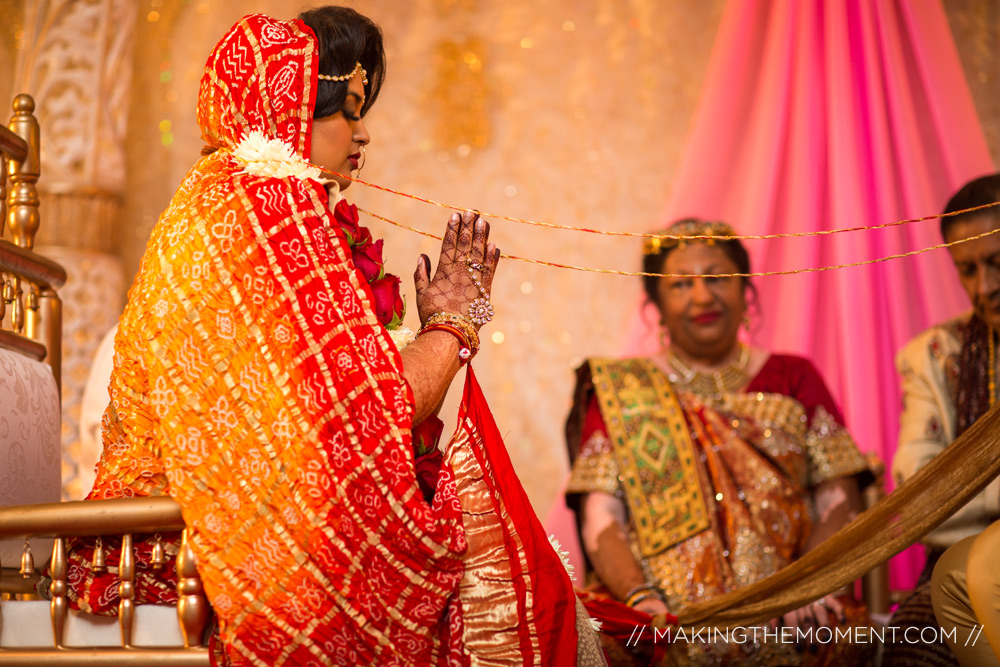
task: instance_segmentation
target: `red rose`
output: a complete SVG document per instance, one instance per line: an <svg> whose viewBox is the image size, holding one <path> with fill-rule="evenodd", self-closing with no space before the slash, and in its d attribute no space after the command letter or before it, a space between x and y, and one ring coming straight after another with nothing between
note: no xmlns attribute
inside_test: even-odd
<svg viewBox="0 0 1000 667"><path fill-rule="evenodd" d="M384 270L382 253L383 247L383 241L381 239L373 243L369 243L352 247L352 258L356 267L363 275L366 281L370 283L383 276Z"/></svg>
<svg viewBox="0 0 1000 667"><path fill-rule="evenodd" d="M366 244L371 243L373 238L369 229L363 226L359 226L358 231L351 244L353 246L362 246Z"/></svg>
<svg viewBox="0 0 1000 667"><path fill-rule="evenodd" d="M443 457L440 451L436 449L431 452L417 458L415 462L415 471L416 479L425 500L429 503L433 500L435 490L441 468Z"/></svg>
<svg viewBox="0 0 1000 667"><path fill-rule="evenodd" d="M435 415L432 414L426 418L419 424L412 428L412 436L413 448L416 456L421 456L436 450L444 427L443 421Z"/></svg>
<svg viewBox="0 0 1000 667"><path fill-rule="evenodd" d="M359 217L356 206L352 204L348 204L346 200L341 199L335 206L333 210L335 221L340 225L348 239L349 244L354 245L356 240L362 236L359 221Z"/></svg>
<svg viewBox="0 0 1000 667"><path fill-rule="evenodd" d="M400 291L400 280L396 275L386 274L381 278L375 280L371 284L375 305L375 313L379 321L385 326L391 328L401 322L405 307Z"/></svg>

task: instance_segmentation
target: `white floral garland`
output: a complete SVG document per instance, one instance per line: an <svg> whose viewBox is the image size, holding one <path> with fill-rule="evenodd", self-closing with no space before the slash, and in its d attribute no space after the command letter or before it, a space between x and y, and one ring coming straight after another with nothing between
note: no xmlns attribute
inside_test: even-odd
<svg viewBox="0 0 1000 667"><path fill-rule="evenodd" d="M415 340L416 336L415 332L411 329L405 326L401 326L395 329L389 329L388 332L393 342L398 350L401 351L408 345Z"/></svg>
<svg viewBox="0 0 1000 667"><path fill-rule="evenodd" d="M279 139L270 139L260 130L251 130L240 142L232 154L237 163L242 167L241 172L264 177L284 178L291 177L323 181L329 190L331 202L340 202L341 196L337 181L321 178L321 170L311 165L304 159L296 155L289 144ZM415 332L407 327L402 326L387 331L396 347L400 351L417 338Z"/></svg>
<svg viewBox="0 0 1000 667"><path fill-rule="evenodd" d="M279 178L294 177L304 180L327 180L321 178L321 170L311 165L303 158L295 154L291 145L277 138L271 139L259 130L250 130L233 151L233 157L242 168L242 172L258 176Z"/></svg>

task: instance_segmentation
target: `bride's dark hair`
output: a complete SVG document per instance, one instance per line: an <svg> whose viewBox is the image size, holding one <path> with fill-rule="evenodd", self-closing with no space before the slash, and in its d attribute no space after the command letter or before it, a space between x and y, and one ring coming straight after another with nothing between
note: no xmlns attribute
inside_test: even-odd
<svg viewBox="0 0 1000 667"><path fill-rule="evenodd" d="M359 61L366 72L368 83L365 87L365 102L359 114L364 116L377 98L385 76L386 62L381 30L374 22L350 8L335 6L325 6L303 12L298 17L315 33L319 47L318 73L331 76L339 76L351 73ZM339 112L345 103L348 87L348 81L336 81L318 80L314 118L323 118Z"/></svg>

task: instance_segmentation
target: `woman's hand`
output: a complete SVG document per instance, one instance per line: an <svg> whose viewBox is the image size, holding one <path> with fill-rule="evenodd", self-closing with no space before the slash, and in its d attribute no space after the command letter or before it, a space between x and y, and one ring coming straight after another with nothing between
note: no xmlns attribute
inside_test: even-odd
<svg viewBox="0 0 1000 667"><path fill-rule="evenodd" d="M470 317L470 307L478 298L487 304L500 252L492 243L488 243L489 225L478 218L478 214L468 213L451 215L443 241L438 266L432 278L429 257L421 255L414 277L417 296L417 306L422 328L433 313L444 313L460 316L477 330L488 318ZM403 375L412 390L414 398L414 423L419 423L429 415L437 412L459 367L461 359L468 360L470 349L460 347L460 339L448 331L424 329L415 341L402 350Z"/></svg>
<svg viewBox="0 0 1000 667"><path fill-rule="evenodd" d="M493 244L488 242L489 224L475 213L467 212L461 214L455 213L449 219L446 233L443 240L438 266L432 278L430 260L426 255L421 255L414 277L417 304L421 325L425 324L430 315L440 312L456 314L470 319L470 307L477 298L488 298L501 252ZM478 330L482 322L473 322ZM475 284L477 279L482 289Z"/></svg>

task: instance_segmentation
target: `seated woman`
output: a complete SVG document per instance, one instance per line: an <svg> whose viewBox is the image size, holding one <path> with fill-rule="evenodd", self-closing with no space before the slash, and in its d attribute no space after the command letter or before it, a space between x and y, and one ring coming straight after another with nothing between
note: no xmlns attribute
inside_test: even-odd
<svg viewBox="0 0 1000 667"><path fill-rule="evenodd" d="M816 368L806 359L750 347L738 340L738 332L747 315L747 293L754 290L748 278L718 275L750 272L749 256L739 241L710 238L735 234L725 223L683 219L663 232L683 239L654 238L646 243L643 272L685 275L690 277L644 277L645 292L659 311L670 341L663 353L649 358L589 361L581 367L566 434L572 465L566 500L576 510L584 550L600 586L615 599L652 615L678 611L685 603L710 598L763 579L788 564L851 520L859 509L858 477L869 475L866 463L843 424L839 411ZM699 664L757 659L762 664L799 664L803 648L777 642L742 645L676 642L669 648L675 659ZM782 617L785 625L804 627L842 623L860 611L849 599L830 594ZM809 659L834 664L855 664L848 644L813 645Z"/></svg>
<svg viewBox="0 0 1000 667"><path fill-rule="evenodd" d="M397 278L384 272L381 248L340 195L370 138L363 118L378 94L385 67L381 32L370 20L347 8L323 7L285 23L260 14L244 17L221 39L207 62L199 93L198 120L207 146L155 227L119 326L94 499L168 494L180 504L204 587L217 618L216 657L240 665L357 664L402 665L467 664L480 652L552 664L576 664L578 622L571 580L543 534L536 553L538 524L519 487L470 373L459 432L440 455L430 425L453 378L478 349L478 329L493 316L488 293L499 258L486 223L470 213L450 216L436 272L425 255L418 259L415 279L421 331L405 348L393 333L403 316ZM115 564L120 541L74 543L69 576L73 605L97 613L112 611L119 598ZM156 572L163 556L176 551L176 536L138 538L136 603L176 600L174 571ZM437 468L418 482L415 458L438 458ZM490 466L502 480L484 489L482 466ZM466 530L467 502L478 503L474 530ZM481 583L483 566L492 578Z"/></svg>

